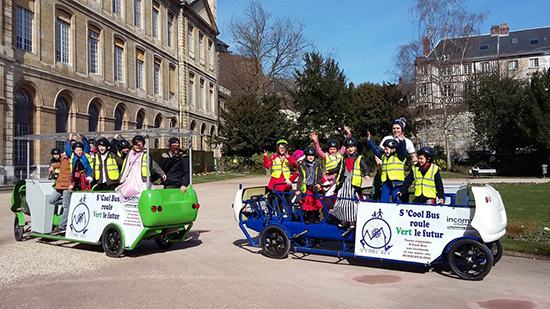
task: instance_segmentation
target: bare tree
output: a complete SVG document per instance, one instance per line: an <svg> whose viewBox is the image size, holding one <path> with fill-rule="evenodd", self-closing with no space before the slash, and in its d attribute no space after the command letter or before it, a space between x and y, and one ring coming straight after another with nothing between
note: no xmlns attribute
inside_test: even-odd
<svg viewBox="0 0 550 309"><path fill-rule="evenodd" d="M451 158L450 139L454 134L465 130L467 106L464 102L464 94L469 72L465 72L463 65L467 53L472 50L470 38L479 32L478 28L488 13L477 14L468 12L462 0L416 0L411 10L418 25L419 33L422 38L423 54L415 60L415 76L417 88L416 104L422 108L424 117L424 128L429 122L443 138L447 162L447 170L451 169ZM424 133L423 143L428 142Z"/></svg>
<svg viewBox="0 0 550 309"><path fill-rule="evenodd" d="M303 24L288 17L272 17L272 14L264 10L261 4L256 0L252 0L245 14L245 18L241 20L232 20L230 24L230 35L235 45L236 52L250 60L251 64L240 68L248 77L243 89L246 93L265 94L269 85L283 79L291 77L296 67L301 63L302 55L310 45L305 35Z"/></svg>

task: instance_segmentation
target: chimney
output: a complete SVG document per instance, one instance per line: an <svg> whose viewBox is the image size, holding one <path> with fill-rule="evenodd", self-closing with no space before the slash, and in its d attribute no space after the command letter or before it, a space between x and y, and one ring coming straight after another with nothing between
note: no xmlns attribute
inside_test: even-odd
<svg viewBox="0 0 550 309"><path fill-rule="evenodd" d="M429 39L425 36L423 38L423 56L428 56L428 55L430 52L430 43Z"/></svg>
<svg viewBox="0 0 550 309"><path fill-rule="evenodd" d="M508 23L503 23L500 25L499 34L502 35L508 35L509 33L509 28Z"/></svg>
<svg viewBox="0 0 550 309"><path fill-rule="evenodd" d="M493 36L498 35L500 30L500 26L498 25L492 25L491 28L491 36Z"/></svg>

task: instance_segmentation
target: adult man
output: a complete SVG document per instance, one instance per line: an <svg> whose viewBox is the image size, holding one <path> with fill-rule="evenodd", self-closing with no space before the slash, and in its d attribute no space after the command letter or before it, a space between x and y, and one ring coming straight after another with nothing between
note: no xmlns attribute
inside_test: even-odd
<svg viewBox="0 0 550 309"><path fill-rule="evenodd" d="M189 167L189 157L185 155L184 151L180 149L180 142L178 138L174 137L169 139L167 152L163 153L159 161L159 165L166 174L166 178L163 182L165 188L180 188L182 194L185 192L190 182Z"/></svg>
<svg viewBox="0 0 550 309"><path fill-rule="evenodd" d="M382 140L379 145L380 149L383 150L384 148L383 143L388 139L393 139L398 140L399 136L404 135L404 131L406 124L406 119L402 117L393 121L392 122L392 135L385 136ZM418 161L414 145L411 140L405 137L406 150L410 157L413 164L414 164Z"/></svg>

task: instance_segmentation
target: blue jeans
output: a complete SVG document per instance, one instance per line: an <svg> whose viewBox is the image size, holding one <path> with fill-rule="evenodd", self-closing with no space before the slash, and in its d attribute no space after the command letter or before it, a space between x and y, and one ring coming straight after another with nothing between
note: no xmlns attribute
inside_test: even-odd
<svg viewBox="0 0 550 309"><path fill-rule="evenodd" d="M401 183L398 185L394 184L394 181L388 180L382 184L380 201L383 202L391 202L391 201L396 202L397 200L397 193L401 187L402 182L398 182ZM391 200L390 201L390 196L391 196Z"/></svg>
<svg viewBox="0 0 550 309"><path fill-rule="evenodd" d="M64 229L65 229L67 224L69 214L69 210L71 193L67 190L55 190L50 197L49 201L50 205L51 203L53 206L62 195L62 203L63 211L61 219L58 227Z"/></svg>

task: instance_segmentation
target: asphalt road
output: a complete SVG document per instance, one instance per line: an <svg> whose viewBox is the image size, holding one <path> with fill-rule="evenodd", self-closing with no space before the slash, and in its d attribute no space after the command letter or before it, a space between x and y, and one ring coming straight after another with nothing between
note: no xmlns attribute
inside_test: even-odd
<svg viewBox="0 0 550 309"><path fill-rule="evenodd" d="M15 243L13 236L13 215L9 209L9 193L0 193L0 308L184 308L424 308L518 308L550 308L550 261L504 256L484 280L477 282L459 280L443 269L431 269L401 264L356 261L352 266L345 260L327 256L294 254L283 260L273 260L259 254L259 249L248 246L232 215L231 204L239 182L249 185L267 183L266 178L252 178L195 185L201 208L190 239L165 251L157 248L154 242L148 241L119 259L108 258L99 247L57 241L53 242L35 239Z"/></svg>

